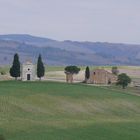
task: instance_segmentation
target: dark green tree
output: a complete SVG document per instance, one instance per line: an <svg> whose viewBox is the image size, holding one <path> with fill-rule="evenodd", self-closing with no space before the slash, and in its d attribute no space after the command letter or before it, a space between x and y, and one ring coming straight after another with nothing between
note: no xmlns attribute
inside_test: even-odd
<svg viewBox="0 0 140 140"><path fill-rule="evenodd" d="M10 74L13 78L14 76L16 81L19 76L20 78L20 63L18 54L16 53L14 56L14 58L12 66L10 69Z"/></svg>
<svg viewBox="0 0 140 140"><path fill-rule="evenodd" d="M76 66L68 66L64 69L66 70L64 71L72 74L78 74L80 70L81 69Z"/></svg>
<svg viewBox="0 0 140 140"><path fill-rule="evenodd" d="M43 63L42 60L41 53L38 58L37 67L37 76L41 81L42 76L43 77L45 73L45 68Z"/></svg>
<svg viewBox="0 0 140 140"><path fill-rule="evenodd" d="M117 85L121 85L124 90L128 85L130 82L131 84L131 79L128 75L127 77L127 74L123 73L119 75L118 74L118 78Z"/></svg>
<svg viewBox="0 0 140 140"><path fill-rule="evenodd" d="M73 76L74 74L78 74L80 70L80 68L78 68L77 66L68 66L65 68L65 73L66 73L68 79L67 79L68 82L70 80L71 81L71 84L73 82ZM68 76L68 75L70 75ZM68 77L70 77L68 78ZM70 78L70 79L69 79Z"/></svg>
<svg viewBox="0 0 140 140"><path fill-rule="evenodd" d="M118 67L114 66L113 68L112 66L112 74L116 75L120 74L119 73Z"/></svg>
<svg viewBox="0 0 140 140"><path fill-rule="evenodd" d="M85 72L85 80L87 81L90 77L90 71L88 66L87 65Z"/></svg>

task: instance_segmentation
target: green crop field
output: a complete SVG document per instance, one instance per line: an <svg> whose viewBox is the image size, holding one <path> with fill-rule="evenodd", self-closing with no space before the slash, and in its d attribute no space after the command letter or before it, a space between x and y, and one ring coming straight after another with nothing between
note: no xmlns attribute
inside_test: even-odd
<svg viewBox="0 0 140 140"><path fill-rule="evenodd" d="M6 81L4 82L0 82L0 134L4 135L7 140L140 140L140 96L132 95L122 91L118 91L107 89L100 87L88 86L80 84L76 84L74 85L62 83L50 82L24 82Z"/></svg>

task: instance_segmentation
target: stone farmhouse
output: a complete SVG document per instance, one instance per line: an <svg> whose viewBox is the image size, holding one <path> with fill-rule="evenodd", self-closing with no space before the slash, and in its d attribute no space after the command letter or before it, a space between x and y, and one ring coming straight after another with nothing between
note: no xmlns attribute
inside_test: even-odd
<svg viewBox="0 0 140 140"><path fill-rule="evenodd" d="M88 83L97 84L107 84L116 83L117 81L117 76L103 69L97 69L90 71L90 77L88 81L87 80Z"/></svg>
<svg viewBox="0 0 140 140"><path fill-rule="evenodd" d="M29 61L28 61L24 63L23 62L21 73L21 77L22 81L35 81L36 73L35 69L35 65Z"/></svg>

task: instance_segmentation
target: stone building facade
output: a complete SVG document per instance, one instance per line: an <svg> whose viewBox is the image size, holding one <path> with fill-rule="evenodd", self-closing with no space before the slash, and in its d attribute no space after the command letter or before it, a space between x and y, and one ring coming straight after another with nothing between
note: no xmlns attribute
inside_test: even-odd
<svg viewBox="0 0 140 140"><path fill-rule="evenodd" d="M99 84L107 84L116 83L117 81L117 76L103 69L96 69L92 71L90 71L90 77L88 81L88 83Z"/></svg>
<svg viewBox="0 0 140 140"><path fill-rule="evenodd" d="M22 81L35 81L36 76L35 72L36 73L35 69L35 65L34 65L29 61L28 61L22 65L21 75Z"/></svg>

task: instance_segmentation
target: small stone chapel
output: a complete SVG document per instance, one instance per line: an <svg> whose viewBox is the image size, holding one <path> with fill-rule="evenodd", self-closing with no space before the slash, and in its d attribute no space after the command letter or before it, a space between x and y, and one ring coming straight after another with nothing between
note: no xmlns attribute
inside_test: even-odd
<svg viewBox="0 0 140 140"><path fill-rule="evenodd" d="M32 62L28 61L24 63L23 63L22 67L21 74L22 81L35 81L36 73L35 75L36 70L35 72L35 66Z"/></svg>

